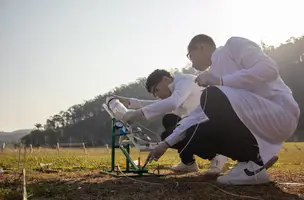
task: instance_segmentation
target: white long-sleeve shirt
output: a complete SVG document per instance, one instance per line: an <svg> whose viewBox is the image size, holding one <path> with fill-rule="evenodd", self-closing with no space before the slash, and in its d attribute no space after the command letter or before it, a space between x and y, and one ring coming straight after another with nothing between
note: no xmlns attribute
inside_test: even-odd
<svg viewBox="0 0 304 200"><path fill-rule="evenodd" d="M238 37L233 37L228 40L224 46L217 49L212 56L212 64L209 71L215 75L223 78L223 86L217 86L228 98L234 110L240 119L253 134L258 142L262 159L265 163L276 153L280 150L282 143L290 137L296 129L299 118L300 112L298 104L293 98L291 90L284 83L279 75L276 64L271 58L264 54L257 44L247 39ZM189 116L181 121L180 124L166 140L172 146L184 138L185 130L191 126L197 123L201 120L199 116L203 111L199 105Z"/></svg>
<svg viewBox="0 0 304 200"><path fill-rule="evenodd" d="M181 118L185 117L197 107L200 103L200 97L202 93L203 88L198 86L194 81L196 77L195 75L178 73L174 77L173 82L168 86L172 93L171 96L165 99L159 100L140 100L134 98L130 99L130 108L136 109L141 108L144 115L147 120L160 115L167 113L172 112L181 117ZM202 114L206 117L207 119L206 115Z"/></svg>

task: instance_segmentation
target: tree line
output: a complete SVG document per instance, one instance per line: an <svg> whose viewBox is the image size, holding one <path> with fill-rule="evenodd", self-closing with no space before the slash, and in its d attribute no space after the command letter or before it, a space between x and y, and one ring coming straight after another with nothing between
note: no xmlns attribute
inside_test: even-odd
<svg viewBox="0 0 304 200"><path fill-rule="evenodd" d="M144 87L146 78L140 78L135 81L127 85L122 85L104 94L96 96L94 99L88 100L83 103L74 105L69 108L65 111L61 111L47 119L44 125L37 123L31 133L21 139L27 144L33 144L34 146L47 145L54 145L58 142L85 142L89 146L98 146L110 143L111 129L111 119L102 106L107 96L114 94L127 97L134 97L142 99L153 99L153 96L149 95ZM291 89L295 98L299 104L302 112L304 109L304 91L302 88L304 85L303 77L304 73L304 36L298 38L292 37L277 47L271 46L264 43L261 44L263 51L277 62L282 78ZM151 121L141 121L140 124L155 132L161 132L161 126L160 124L162 115ZM294 135L290 140L304 140L304 115L301 111L301 115L298 128ZM171 72L179 71L185 73L198 74L190 65L180 70L175 69Z"/></svg>

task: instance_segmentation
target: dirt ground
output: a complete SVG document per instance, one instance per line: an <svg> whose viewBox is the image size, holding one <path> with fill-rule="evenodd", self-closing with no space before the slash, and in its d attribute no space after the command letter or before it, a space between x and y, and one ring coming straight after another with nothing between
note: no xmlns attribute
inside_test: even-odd
<svg viewBox="0 0 304 200"><path fill-rule="evenodd" d="M221 199L225 200L236 199L250 199L289 200L304 199L304 184L284 184L288 182L297 183L304 183L304 176L302 172L270 172L271 178L277 181L269 184L257 186L223 186L217 184L209 178L195 175L171 175L163 177L138 177L132 180L125 177L119 177L117 178L100 174L98 170L92 171L81 171L54 173L39 173L35 172L28 174L27 189L29 199L34 200L73 200L78 199L89 200L106 199L125 200L132 199L136 200L147 199L158 199L167 200L172 199L179 200L190 200L195 199L214 200ZM6 187L15 188L15 193L11 192L2 198L6 200L13 200L22 199L22 176L11 173L1 174L1 186ZM169 173L166 171L160 171L164 173ZM147 181L148 183L141 181Z"/></svg>
<svg viewBox="0 0 304 200"><path fill-rule="evenodd" d="M44 149L36 150L24 159L21 158L22 167L26 168L26 191L30 200L101 200L105 199L120 200L147 200L151 199L174 200L190 200L194 199L213 200L224 199L222 200L241 199L288 200L304 199L304 143L286 143L279 154L279 160L269 170L270 177L273 182L265 185L253 186L225 186L216 184L215 181L197 174L175 175L169 175L161 177L138 177L134 179L123 177L116 178L108 175L100 174L100 169L109 169L111 160L109 152L104 149L88 149L85 155L83 150L71 149L62 149L59 153L55 150L49 149ZM0 174L0 200L21 200L23 192L23 177L17 171L17 155L15 151L11 151L0 155L0 168L5 169ZM156 163L154 162L147 166L151 173L158 166L165 168L173 165L179 162L179 157L177 153L173 151L168 151L165 156ZM210 162L196 157L197 163L202 172L210 167ZM125 159L121 152L117 152L117 163L121 164L121 168L124 168ZM145 160L147 155L143 154L139 155L133 149L133 160L140 156L140 160ZM230 160L226 164L225 170L228 170L234 166L235 162ZM161 169L160 174L167 174L171 172ZM48 167L42 167L42 164L53 163Z"/></svg>

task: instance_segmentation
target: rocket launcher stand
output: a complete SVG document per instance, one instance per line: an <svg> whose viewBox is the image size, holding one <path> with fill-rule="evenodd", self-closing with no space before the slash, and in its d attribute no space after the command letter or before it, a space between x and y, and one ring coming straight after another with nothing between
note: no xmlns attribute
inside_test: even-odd
<svg viewBox="0 0 304 200"><path fill-rule="evenodd" d="M144 165L144 167L137 166L132 159L130 155L130 145L132 144L132 140L128 143L123 143L119 145L116 145L116 137L118 137L122 136L120 133L125 130L123 130L125 126L122 124L111 115L112 119L112 123L111 148L111 170L107 171L103 170L99 173L106 174L118 177L121 176L148 176L146 175L152 176L150 175L159 176L164 176L162 175L148 172ZM117 154L116 149L120 149L121 151L124 155L126 159L126 168L124 169L119 169L120 166L116 165L115 167L116 152ZM106 109L109 113L110 115L110 111ZM139 164L140 166L140 161Z"/></svg>

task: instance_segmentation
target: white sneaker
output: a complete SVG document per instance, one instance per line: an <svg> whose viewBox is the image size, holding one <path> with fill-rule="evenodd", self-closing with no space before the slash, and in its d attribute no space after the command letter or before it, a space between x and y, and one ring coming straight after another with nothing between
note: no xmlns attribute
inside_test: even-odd
<svg viewBox="0 0 304 200"><path fill-rule="evenodd" d="M177 172L189 173L192 172L199 172L199 169L195 161L193 164L189 165L183 164L185 163L180 162L180 163L172 167L171 168L172 171Z"/></svg>
<svg viewBox="0 0 304 200"><path fill-rule="evenodd" d="M217 178L217 182L221 184L236 185L249 185L262 184L270 182L267 171L266 170L263 166L259 166L259 165L251 161L247 162L238 162L231 171L224 175Z"/></svg>
<svg viewBox="0 0 304 200"><path fill-rule="evenodd" d="M227 157L226 157L222 155L218 155L211 160L211 165L209 169L203 172L205 173L202 174L207 175L213 175L211 176L219 175L222 171L225 164L227 160Z"/></svg>

